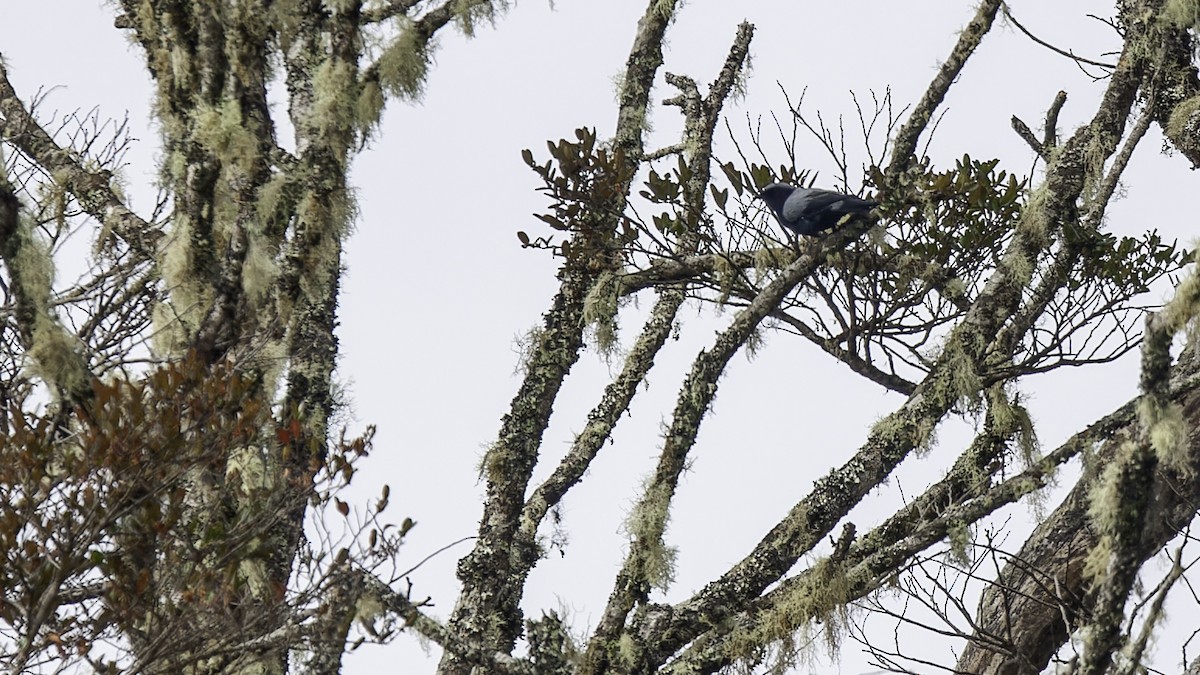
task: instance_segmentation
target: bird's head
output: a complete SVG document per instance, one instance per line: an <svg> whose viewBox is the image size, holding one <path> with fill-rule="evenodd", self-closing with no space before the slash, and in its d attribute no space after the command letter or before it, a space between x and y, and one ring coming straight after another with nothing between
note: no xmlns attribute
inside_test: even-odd
<svg viewBox="0 0 1200 675"><path fill-rule="evenodd" d="M777 213L781 212L784 204L788 198L796 189L795 187L781 183L773 183L764 187L761 191L756 194L756 197L766 203L771 209Z"/></svg>

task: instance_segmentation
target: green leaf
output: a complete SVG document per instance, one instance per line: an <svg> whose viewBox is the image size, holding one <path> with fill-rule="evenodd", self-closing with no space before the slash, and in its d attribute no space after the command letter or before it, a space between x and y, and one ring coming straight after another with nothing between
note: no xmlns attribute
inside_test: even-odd
<svg viewBox="0 0 1200 675"><path fill-rule="evenodd" d="M718 190L716 186L710 183L710 191L717 206L723 213L726 209L726 205L728 200L729 194L729 190Z"/></svg>

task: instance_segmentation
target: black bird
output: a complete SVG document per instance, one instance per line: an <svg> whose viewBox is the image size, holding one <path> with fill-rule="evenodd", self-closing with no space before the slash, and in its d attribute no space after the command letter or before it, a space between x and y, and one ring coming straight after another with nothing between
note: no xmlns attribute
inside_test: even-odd
<svg viewBox="0 0 1200 675"><path fill-rule="evenodd" d="M797 234L814 236L822 231L833 228L846 216L865 214L880 203L833 191L810 188L800 188L780 183L772 183L764 188L757 196L767 204L784 227Z"/></svg>

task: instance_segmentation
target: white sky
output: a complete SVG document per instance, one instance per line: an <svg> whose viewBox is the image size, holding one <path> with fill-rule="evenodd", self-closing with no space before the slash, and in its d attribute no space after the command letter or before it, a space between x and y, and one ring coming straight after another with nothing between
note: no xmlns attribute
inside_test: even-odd
<svg viewBox="0 0 1200 675"><path fill-rule="evenodd" d="M353 166L362 215L346 249L348 269L340 308L341 379L349 385L354 415L351 431L378 424L375 452L357 481L364 501L390 482L393 520L409 516L419 522L403 551L402 569L451 541L473 534L480 510L476 465L517 387L515 337L537 324L556 288L553 263L544 253L520 250L515 230L544 231L529 214L544 207L535 176L520 163L521 148L545 155L545 140L569 137L577 126L594 126L609 136L615 120L614 78L623 67L644 0L554 0L524 0L493 28L471 40L446 32L422 104L391 104L377 139ZM678 578L668 600L686 597L746 552L822 474L855 452L871 422L900 403L798 338L780 334L752 362L740 356L732 362L676 500L667 542L680 548ZM748 96L727 109L735 130L745 130L745 117L786 111L776 80L795 98L807 86L806 109L854 122L850 88L861 94L891 86L898 105L915 102L974 10L974 2L857 0L840 2L690 0L669 33L666 70L711 82L740 20L757 25ZM582 485L564 501L565 556L554 550L531 575L525 609L564 608L580 630L596 622L623 554L622 521L657 453L682 372L728 318L688 312L681 341L669 344L640 396ZM27 100L39 86L52 87L43 110L99 109L114 118L129 112L137 138L126 172L137 211L152 207L157 135L147 120L151 93L140 51L112 26L111 10L94 0L0 0L4 26L0 46L16 88ZM948 166L965 152L978 159L1002 158L1001 166L1023 176L1032 156L1008 125L1014 113L1038 131L1045 109L1060 88L1070 95L1060 121L1066 134L1092 113L1104 83L1093 83L1069 61L1033 44L1002 21L969 64L948 100L948 113L931 146L935 161ZM1129 398L1136 388L1136 360L1058 372L1023 384L1047 449ZM1129 196L1110 210L1109 228L1120 235L1156 227L1168 237L1192 238L1191 227L1171 219L1170 203L1196 188L1184 158L1163 156L1154 130L1140 148L1125 181ZM1013 0L1014 15L1043 38L1094 59L1120 44L1110 29L1084 14L1112 14L1106 2ZM548 461L564 453L611 371L589 352L564 387L544 447ZM911 497L941 474L968 437L962 428L943 430L937 450L902 467L900 475L851 516L861 532L896 503L899 487ZM350 659L346 672L432 672L437 662L408 635L385 648L365 646ZM432 595L443 619L455 603L454 562L469 549L467 543L430 561L412 576L415 596ZM677 109L655 106L650 147L675 143L680 125ZM840 672L869 671L854 645L847 647ZM811 143L808 165L831 181L831 164ZM1031 516L1023 505L1005 512L1019 522ZM675 92L663 84L653 92L656 103ZM635 310L622 323L630 331L641 324ZM930 654L944 663L954 658L939 646Z"/></svg>

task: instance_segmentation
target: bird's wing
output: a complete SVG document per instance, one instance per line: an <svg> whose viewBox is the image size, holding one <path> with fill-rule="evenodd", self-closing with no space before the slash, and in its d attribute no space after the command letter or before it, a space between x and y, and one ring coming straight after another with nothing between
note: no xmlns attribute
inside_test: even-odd
<svg viewBox="0 0 1200 675"><path fill-rule="evenodd" d="M782 211L785 219L794 222L811 216L832 207L836 209L836 205L846 199L847 195L833 191L809 188L810 189L798 189L789 196L785 203Z"/></svg>

